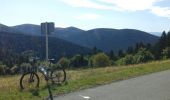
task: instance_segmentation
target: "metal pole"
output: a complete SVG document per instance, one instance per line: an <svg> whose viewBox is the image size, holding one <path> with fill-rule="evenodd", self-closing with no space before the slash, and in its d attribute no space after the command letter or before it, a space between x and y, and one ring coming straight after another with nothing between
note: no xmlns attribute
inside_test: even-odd
<svg viewBox="0 0 170 100"><path fill-rule="evenodd" d="M48 25L47 21L45 25L46 29L46 60L48 63Z"/></svg>

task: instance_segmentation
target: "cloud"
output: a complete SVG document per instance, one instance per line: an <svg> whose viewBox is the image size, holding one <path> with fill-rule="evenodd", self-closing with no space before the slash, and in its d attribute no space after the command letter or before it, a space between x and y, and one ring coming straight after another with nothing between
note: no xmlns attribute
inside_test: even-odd
<svg viewBox="0 0 170 100"><path fill-rule="evenodd" d="M75 18L79 20L96 20L102 17L101 16L101 15L89 13L87 14L83 14L76 17Z"/></svg>
<svg viewBox="0 0 170 100"><path fill-rule="evenodd" d="M151 10L152 13L158 16L165 17L169 18L170 20L170 8L168 7L153 7Z"/></svg>
<svg viewBox="0 0 170 100"><path fill-rule="evenodd" d="M80 7L85 8L89 8L102 9L112 9L112 6L108 6L96 3L97 2L92 2L92 0L61 0L64 2L74 7Z"/></svg>
<svg viewBox="0 0 170 100"><path fill-rule="evenodd" d="M95 2L94 0L61 0L61 1L74 7L90 8L101 9L106 10L110 10L108 9L113 10L121 11L124 10L132 11L145 10L150 9L156 2L163 1L161 0L95 0L99 2Z"/></svg>
<svg viewBox="0 0 170 100"><path fill-rule="evenodd" d="M151 13L161 17L165 17L170 18L170 9L169 7L165 7L155 6L155 4L161 1L165 1L163 0L94 0L96 1L92 0L61 0L64 2L74 7L86 8L90 8L103 10L107 10L122 11L120 12L127 11L131 12L140 11L147 11L151 12ZM88 15L88 16L86 15L86 20L87 18L92 19L96 19L100 16L97 17L96 15ZM85 19L83 16L79 16L78 20L79 19Z"/></svg>
<svg viewBox="0 0 170 100"><path fill-rule="evenodd" d="M113 5L114 6L115 6L120 9L122 10L129 11L133 11L146 10L151 9L156 2L161 1L159 0L99 0L102 2L108 3Z"/></svg>

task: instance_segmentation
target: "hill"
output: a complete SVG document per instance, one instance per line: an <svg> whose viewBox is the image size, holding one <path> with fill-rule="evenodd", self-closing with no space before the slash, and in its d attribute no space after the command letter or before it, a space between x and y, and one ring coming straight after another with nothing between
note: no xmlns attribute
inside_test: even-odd
<svg viewBox="0 0 170 100"><path fill-rule="evenodd" d="M139 30L131 29L116 29L100 28L96 29L88 30L87 31L79 29L75 27L59 28L58 26L56 29L55 27L55 32L50 36L55 37L56 37L73 43L79 45L89 48L98 47L96 48L102 49L102 50L107 52L111 50L117 51L121 49L126 49L130 46L134 46L136 43L141 42L145 43L146 44L148 43L153 44L157 41L159 37L153 35ZM41 32L40 27L39 25L27 24L22 24L24 25L20 25L11 27L10 28L16 31L18 31L24 34L31 35L42 35Z"/></svg>
<svg viewBox="0 0 170 100"><path fill-rule="evenodd" d="M5 49L10 50L17 53L23 53L21 52L32 50L36 52L36 54L43 58L45 57L45 37L43 36L37 36L25 35L21 33L14 33L0 32L0 47ZM54 37L49 37L49 56L52 58L56 58L56 59L61 57L62 56L72 56L76 54L86 54L90 52L90 49L88 49L84 47L74 44L58 38Z"/></svg>
<svg viewBox="0 0 170 100"><path fill-rule="evenodd" d="M141 42L145 43L146 45L147 43L154 44L158 39L158 37L142 31L131 29L120 29L122 30L112 29L101 28L99 29L94 29L86 31L81 32L78 34L71 34L71 35L68 33L67 37L61 36L59 37L63 39L71 42L77 44L90 48L93 48L95 46L100 49L105 50L103 51L108 51L112 50L117 51L120 49L126 49L130 46L134 46L136 43ZM58 36L57 32L56 35L57 36Z"/></svg>
<svg viewBox="0 0 170 100"><path fill-rule="evenodd" d="M12 29L17 30L20 32L21 32L28 35L41 35L41 29L39 25L27 24L21 24L23 25L19 25L11 27Z"/></svg>

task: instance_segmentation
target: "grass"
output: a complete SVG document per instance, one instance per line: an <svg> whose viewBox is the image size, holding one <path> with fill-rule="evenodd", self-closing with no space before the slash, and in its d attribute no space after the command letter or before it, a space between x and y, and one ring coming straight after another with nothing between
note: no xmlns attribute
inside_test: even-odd
<svg viewBox="0 0 170 100"><path fill-rule="evenodd" d="M170 60L167 60L163 61L156 61L144 64L132 65L127 66L111 67L99 68L95 68L71 70L67 70L68 81L67 84L66 84L59 86L52 86L52 90L54 95L57 95L70 92L88 88L96 86L110 83L116 81L123 80L134 77L151 73L170 69ZM39 91L21 91L19 88L19 82L20 76L7 76L3 77L0 77L0 100L39 100L46 99L47 95L48 97L48 92L45 86L45 82L42 77L41 80L41 85Z"/></svg>

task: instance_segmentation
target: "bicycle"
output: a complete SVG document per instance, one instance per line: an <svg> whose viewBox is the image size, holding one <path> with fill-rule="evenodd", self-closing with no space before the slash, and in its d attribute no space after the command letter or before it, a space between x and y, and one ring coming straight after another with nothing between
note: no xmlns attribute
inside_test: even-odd
<svg viewBox="0 0 170 100"><path fill-rule="evenodd" d="M32 63L31 64L32 66L30 70L22 75L20 79L20 87L22 90L25 89L37 88L39 87L40 79L38 75L38 72L40 72L44 77L47 82L49 81L47 80L51 80L52 83L56 84L60 84L65 82L66 80L66 73L64 68L60 67L52 68L50 67L53 60L55 59L49 59L48 62L50 63L49 66L49 67L39 66L38 69L40 71L37 71L36 65L35 65L37 61L38 60L40 59L36 57L32 57L31 60Z"/></svg>

